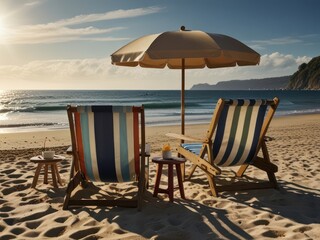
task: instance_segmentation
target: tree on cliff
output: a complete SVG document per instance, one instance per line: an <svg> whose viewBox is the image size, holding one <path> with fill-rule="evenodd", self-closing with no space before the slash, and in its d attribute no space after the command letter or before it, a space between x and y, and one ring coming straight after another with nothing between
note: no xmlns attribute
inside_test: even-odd
<svg viewBox="0 0 320 240"><path fill-rule="evenodd" d="M294 73L290 79L287 89L313 89L320 90L320 56L313 58L308 64L304 63L299 66L298 71Z"/></svg>

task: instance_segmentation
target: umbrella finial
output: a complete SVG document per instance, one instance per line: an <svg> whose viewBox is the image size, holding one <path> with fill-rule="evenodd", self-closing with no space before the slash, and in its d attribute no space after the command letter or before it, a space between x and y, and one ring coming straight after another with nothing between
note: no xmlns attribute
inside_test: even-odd
<svg viewBox="0 0 320 240"><path fill-rule="evenodd" d="M181 26L180 29L181 31L185 31L185 26Z"/></svg>

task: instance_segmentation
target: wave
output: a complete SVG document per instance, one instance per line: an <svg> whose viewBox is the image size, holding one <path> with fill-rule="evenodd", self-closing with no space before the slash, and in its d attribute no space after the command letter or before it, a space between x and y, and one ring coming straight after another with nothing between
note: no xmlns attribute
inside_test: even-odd
<svg viewBox="0 0 320 240"><path fill-rule="evenodd" d="M168 102L166 103L161 102L157 103L149 103L143 104L146 109L169 109L178 108L178 110L181 106L181 103L179 102ZM185 107L194 107L201 106L198 103L185 103Z"/></svg>
<svg viewBox="0 0 320 240"><path fill-rule="evenodd" d="M22 107L8 108L4 108L0 109L0 113L6 113L23 112L32 112L49 111L58 111L65 110L68 108L65 106L40 106L36 107L28 107L24 108Z"/></svg>
<svg viewBox="0 0 320 240"><path fill-rule="evenodd" d="M275 113L277 116L281 116L294 115L313 114L320 113L320 109L306 109L302 110L287 110L279 111Z"/></svg>
<svg viewBox="0 0 320 240"><path fill-rule="evenodd" d="M75 104L67 103L63 104L59 103L59 105L51 105L47 106L43 105L35 106L31 105L13 106L12 107L8 106L4 106L0 109L0 113L4 113L25 112L43 112L58 111L62 111L67 109L67 105L110 105L112 104L106 102L94 100L80 100ZM157 103L147 103L143 104L145 108L150 110L153 109L180 109L182 103L178 102L166 102L168 103L159 102ZM128 100L124 101L118 101L115 105L127 104L134 105L140 104L143 103L135 100L133 103L132 100ZM199 108L201 105L197 103L187 103L186 102L185 107L195 108Z"/></svg>
<svg viewBox="0 0 320 240"><path fill-rule="evenodd" d="M48 126L61 125L57 123L51 123L45 122L43 123L24 123L10 124L6 124L0 125L0 128L11 128L28 127L44 127Z"/></svg>

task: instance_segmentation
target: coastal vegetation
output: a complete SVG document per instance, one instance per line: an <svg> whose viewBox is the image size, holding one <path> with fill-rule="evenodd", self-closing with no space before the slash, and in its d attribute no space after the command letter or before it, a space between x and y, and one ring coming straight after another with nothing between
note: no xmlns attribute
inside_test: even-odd
<svg viewBox="0 0 320 240"><path fill-rule="evenodd" d="M320 90L320 56L314 58L308 63L304 63L300 65L298 71L293 74L290 79L287 89L301 89L316 90Z"/></svg>
<svg viewBox="0 0 320 240"><path fill-rule="evenodd" d="M270 90L284 89L293 90L320 90L320 56L314 58L308 63L304 63L300 65L298 69L293 75L287 76L275 77L259 79L241 80L234 80L219 82L216 84L211 85L206 83L198 84L192 86L191 90Z"/></svg>

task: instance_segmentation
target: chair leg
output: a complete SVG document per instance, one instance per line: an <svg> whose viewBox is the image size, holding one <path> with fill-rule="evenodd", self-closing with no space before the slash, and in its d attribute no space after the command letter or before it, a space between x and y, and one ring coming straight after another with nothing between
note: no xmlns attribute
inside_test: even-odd
<svg viewBox="0 0 320 240"><path fill-rule="evenodd" d="M214 176L209 175L211 174L206 173L210 188L211 191L213 196L216 197L220 196L219 195L218 192L216 188L215 179L214 181Z"/></svg>
<svg viewBox="0 0 320 240"><path fill-rule="evenodd" d="M138 184L137 202L137 210L140 211L141 211L143 202L143 197L146 190L149 186L149 156L147 159L147 164L142 167L141 168L140 177L139 175Z"/></svg>
<svg viewBox="0 0 320 240"><path fill-rule="evenodd" d="M267 173L269 180L269 181L275 189L279 189L277 181L274 173L272 172L267 172Z"/></svg>
<svg viewBox="0 0 320 240"><path fill-rule="evenodd" d="M137 207L138 211L141 211L143 200L143 195L145 191L146 183L146 182L142 175L141 175L139 180L138 183L138 188L137 203Z"/></svg>
<svg viewBox="0 0 320 240"><path fill-rule="evenodd" d="M248 167L250 165L246 164L243 164L239 169L236 174L237 177L242 177L244 173Z"/></svg>
<svg viewBox="0 0 320 240"><path fill-rule="evenodd" d="M74 182L70 181L67 186L66 191L66 195L64 199L63 208L63 210L68 210L69 203L70 197L71 199L71 194L74 188L75 188L73 183Z"/></svg>
<svg viewBox="0 0 320 240"><path fill-rule="evenodd" d="M270 158L267 147L265 140L264 142L263 140L261 148L263 154L263 158L260 159L261 162L264 163L264 166L257 166L259 167L267 173L269 180L269 181L274 188L278 190L278 186L276 178L274 173L278 171L278 169L276 165L272 163L271 164Z"/></svg>
<svg viewBox="0 0 320 240"><path fill-rule="evenodd" d="M68 209L69 201L70 200L72 191L79 185L82 180L82 177L80 172L77 172L75 175L68 184L66 190L66 195L64 200L63 209L63 210L67 210Z"/></svg>

